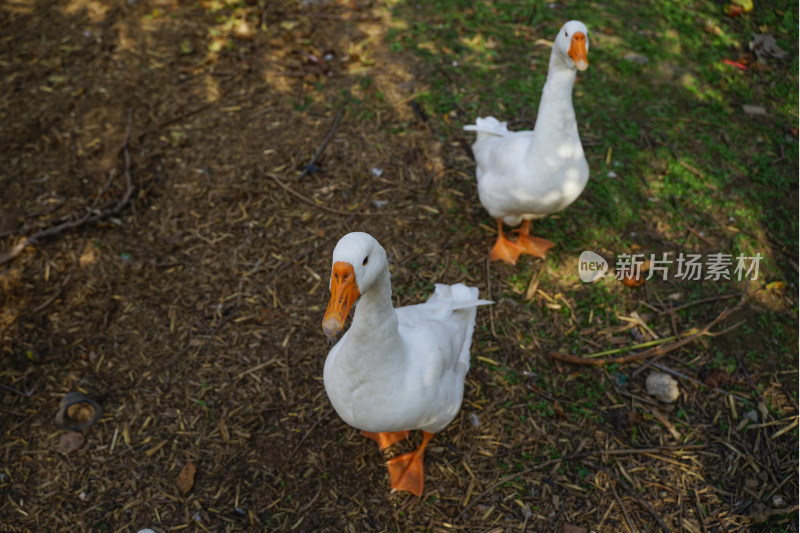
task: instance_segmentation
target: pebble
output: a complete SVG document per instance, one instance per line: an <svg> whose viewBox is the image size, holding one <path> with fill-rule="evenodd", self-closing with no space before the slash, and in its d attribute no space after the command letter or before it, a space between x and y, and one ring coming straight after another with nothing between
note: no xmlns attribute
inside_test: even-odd
<svg viewBox="0 0 800 533"><path fill-rule="evenodd" d="M679 394L678 383L673 377L665 373L653 372L646 378L646 387L648 394L655 396L663 403L672 403L678 398Z"/></svg>

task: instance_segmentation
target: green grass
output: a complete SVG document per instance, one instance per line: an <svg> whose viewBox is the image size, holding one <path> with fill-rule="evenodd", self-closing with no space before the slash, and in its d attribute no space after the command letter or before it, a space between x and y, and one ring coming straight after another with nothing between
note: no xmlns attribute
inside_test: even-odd
<svg viewBox="0 0 800 533"><path fill-rule="evenodd" d="M785 0L757 6L752 13L735 19L725 16L719 1L612 1L605 4L574 3L569 6L480 1L434 0L425 3L397 1L393 8L395 27L388 35L391 51L412 56L422 73L415 97L447 147L475 138L460 129L478 116L492 115L519 125L519 129L533 127L551 50L537 40L551 40L564 21L575 18L586 23L590 31L589 69L579 74L572 97L592 176L583 195L565 211L535 223L535 233L559 243L548 256L539 287L552 296L559 292L572 308L548 309L541 298L525 303L523 296L541 261L522 260L513 268L499 267L503 279L495 299L512 298L529 318L529 332L496 318L494 327L500 336L516 334L521 346L532 346L534 337L546 346L585 354L619 346L599 337L587 345L583 329L620 326L617 315L654 314L638 302L664 300L677 293L681 303L742 291L744 282L648 282L648 292L634 292L607 278L596 284L582 284L573 268L582 249L620 253L720 253L763 257L755 289L775 280L785 281L789 294L796 294L798 151L796 129L798 122L798 6ZM788 308L777 310L750 308L745 323L733 334L707 339L683 349L680 365L693 376L705 364L737 374L740 356L764 392L772 372L797 367L797 300L789 298ZM601 379L590 373L567 376L567 370L537 379L537 386L559 401L559 409L548 399L529 393L520 409L508 409L507 418L549 420L563 416L579 427L605 424L601 407L617 396L617 386L630 380L629 366L607 367ZM767 68L740 70L722 61L739 60L754 33L770 33L787 53L784 59L767 59ZM729 300L712 311L702 304L675 313L679 331L705 324ZM525 382L498 353L499 366L489 364L493 387L511 388ZM462 233L475 221L465 209L451 209L439 221ZM686 435L699 414L686 402L677 411L678 429ZM633 446L648 442L647 430L630 425L626 444ZM466 193L475 188L474 179L462 175L447 184ZM765 116L745 114L742 105L764 106ZM482 347L487 330L478 327L475 346ZM731 421L720 418L716 430L727 434ZM733 389L747 396L750 387L738 384ZM783 416L777 406L769 406L776 418ZM639 412L644 420L653 423L650 412ZM494 226L487 213L480 222ZM560 452L550 449L549 458L558 457ZM525 461L541 461L543 457L525 457ZM578 469L579 480L588 473Z"/></svg>
<svg viewBox="0 0 800 533"><path fill-rule="evenodd" d="M777 69L763 73L741 72L721 61L735 58L754 30L775 34L788 53L788 72L797 72L795 15L788 1L776 8L757 10L748 18L729 20L713 2L616 2L605 8L575 5L569 11L500 3L441 0L420 4L398 3L394 12L401 25L388 37L397 50L411 50L427 67L429 87L418 95L418 100L451 138L463 135L443 121L447 114L469 124L477 114L492 114L508 119L535 119L550 50L535 43L538 38L550 39L566 18L584 19L590 29L590 69L579 76L573 99L583 135L601 138L601 144L586 148L593 177L585 195L591 202L579 201L567 212L571 227L583 229L578 235L565 230L563 222L542 222L539 226L558 239L578 246L601 239L623 248L632 241L613 242L613 235L631 224L640 224L641 205L645 201L665 222L701 221L724 233L723 222L732 222L743 232L754 236L764 231L796 252L797 217L794 204L785 202L786 191L797 187L797 144L784 129L797 123L797 79L783 75ZM763 120L745 115L740 106L745 103L764 105L771 115ZM730 253L758 249L759 243L748 237L736 239ZM640 139L642 130L654 140L653 150L643 150ZM630 52L647 58L645 65L625 59ZM711 216L711 210L732 216L733 222ZM609 148L614 150L610 166L604 161ZM675 197L681 197L679 210L671 204ZM607 179L610 169L618 174L618 179ZM629 31L634 23L640 30Z"/></svg>
<svg viewBox="0 0 800 533"><path fill-rule="evenodd" d="M422 3L399 2L392 8L396 26L388 35L393 50L414 55L425 71L427 84L415 97L446 140L473 139L459 127L489 113L505 120L534 121L551 51L536 40L551 40L562 23L572 17L585 21L590 31L589 69L578 75L573 101L591 170L590 182L581 198L560 215L537 222L536 232L560 244L547 259L549 272L558 271L557 279L578 284L568 295L578 307L576 314L586 317L593 306L624 310L626 294L608 280L585 287L573 272L565 272L562 262L583 250L603 248L619 255L641 245L643 252L696 251L763 256L759 282L783 280L793 283L797 273L785 259L797 257L798 142L789 129L798 125L797 7L785 0L733 20L715 2L612 2L604 6L581 4L553 8L507 3L436 0ZM773 35L788 54L783 60L769 59L767 69L742 71L723 62L743 54L754 31ZM503 296L517 297L524 292L532 274L530 263L522 262L508 275ZM688 297L697 298L741 289L739 282L682 286ZM719 243L716 250L686 233L690 227ZM744 104L765 106L767 116L749 116L741 109ZM759 322L753 334L775 336L775 328ZM463 225L456 212L448 215L454 227ZM627 59L630 53L647 58L645 64ZM581 338L574 332L572 343L576 348Z"/></svg>

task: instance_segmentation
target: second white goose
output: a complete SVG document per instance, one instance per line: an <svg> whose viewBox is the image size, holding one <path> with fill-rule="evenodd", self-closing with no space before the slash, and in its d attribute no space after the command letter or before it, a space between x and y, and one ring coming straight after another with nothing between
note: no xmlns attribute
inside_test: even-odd
<svg viewBox="0 0 800 533"><path fill-rule="evenodd" d="M589 49L588 30L581 21L568 21L560 30L553 43L546 82L543 89L534 130L524 131L509 131L506 122L501 122L494 117L478 118L475 125L464 126L465 130L477 132L477 138L472 147L476 161L479 198L486 210L497 220L498 238L490 253L491 260L501 260L514 264L521 253L542 257L554 243L530 235L530 221L564 209L580 196L588 181L589 170L578 132L575 114L572 103L572 91L577 71L588 68L587 54ZM513 226L520 224L518 240L514 242L506 238L503 231L503 223Z"/></svg>

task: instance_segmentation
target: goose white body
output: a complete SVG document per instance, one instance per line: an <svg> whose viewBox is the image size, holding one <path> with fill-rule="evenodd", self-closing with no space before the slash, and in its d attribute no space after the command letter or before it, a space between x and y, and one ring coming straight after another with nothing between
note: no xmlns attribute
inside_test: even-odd
<svg viewBox="0 0 800 533"><path fill-rule="evenodd" d="M356 305L351 327L330 351L325 362L323 375L326 392L338 415L348 424L359 429L376 433L420 429L434 434L445 428L458 413L462 400L465 376L469 368L471 339L473 334L477 306L489 303L478 298L478 289L461 284L449 285L436 285L434 294L424 303L395 309L392 304L390 277L385 252L375 239L364 233L350 233L341 240L334 251L333 262L342 261L353 265L356 279L361 295Z"/></svg>
<svg viewBox="0 0 800 533"><path fill-rule="evenodd" d="M589 170L579 135L572 100L572 90L576 75L576 65L568 54L571 36L578 32L587 35L587 29L580 21L570 21L564 25L555 39L534 130L513 132L507 129L506 124L493 117L478 118L475 125L464 126L465 130L477 132L477 138L472 147L477 165L476 173L480 201L492 217L501 219L507 224L513 226L524 220L537 219L564 209L578 198L588 182Z"/></svg>

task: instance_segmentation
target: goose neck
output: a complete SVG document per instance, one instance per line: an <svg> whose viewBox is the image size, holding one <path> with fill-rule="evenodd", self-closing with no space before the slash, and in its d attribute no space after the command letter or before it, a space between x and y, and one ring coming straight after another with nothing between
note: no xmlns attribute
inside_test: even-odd
<svg viewBox="0 0 800 533"><path fill-rule="evenodd" d="M359 332L374 338L388 338L398 334L397 330L398 324L396 314L392 304L390 279L387 271L383 279L378 280L363 294L357 303L351 328Z"/></svg>

